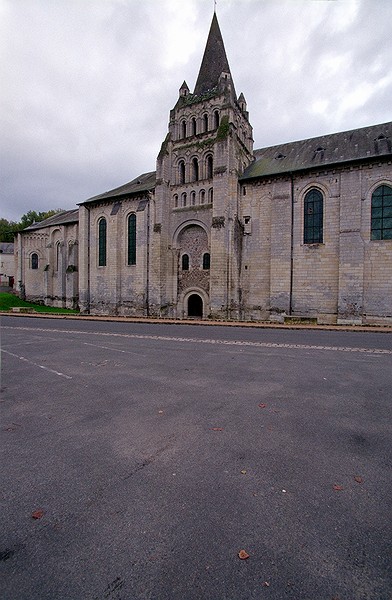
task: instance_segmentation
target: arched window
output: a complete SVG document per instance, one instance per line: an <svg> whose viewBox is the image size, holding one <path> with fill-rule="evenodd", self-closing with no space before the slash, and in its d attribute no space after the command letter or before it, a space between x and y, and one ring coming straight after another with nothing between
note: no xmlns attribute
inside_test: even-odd
<svg viewBox="0 0 392 600"><path fill-rule="evenodd" d="M186 122L184 119L181 123L181 138L185 138L186 136Z"/></svg>
<svg viewBox="0 0 392 600"><path fill-rule="evenodd" d="M203 270L209 270L210 268L210 253L204 253L203 256Z"/></svg>
<svg viewBox="0 0 392 600"><path fill-rule="evenodd" d="M206 161L206 173L207 179L211 179L213 176L213 159L212 155L208 155Z"/></svg>
<svg viewBox="0 0 392 600"><path fill-rule="evenodd" d="M61 255L61 246L60 241L57 241L55 247L55 270L58 271L59 271L60 267Z"/></svg>
<svg viewBox="0 0 392 600"><path fill-rule="evenodd" d="M105 218L100 218L98 225L98 266L106 266L107 241L107 223Z"/></svg>
<svg viewBox="0 0 392 600"><path fill-rule="evenodd" d="M128 245L128 265L136 265L136 214L133 213L128 216L128 229L127 233Z"/></svg>
<svg viewBox="0 0 392 600"><path fill-rule="evenodd" d="M177 208L178 206L178 194L175 194L173 197L174 203L174 207Z"/></svg>
<svg viewBox="0 0 392 600"><path fill-rule="evenodd" d="M220 111L216 110L214 112L214 127L216 130L219 126L219 112Z"/></svg>
<svg viewBox="0 0 392 600"><path fill-rule="evenodd" d="M33 253L32 255L31 253L31 269L36 270L38 269L39 262L39 258L37 253Z"/></svg>
<svg viewBox="0 0 392 600"><path fill-rule="evenodd" d="M392 239L392 187L385 185L381 185L372 193L371 208L371 240L381 240Z"/></svg>
<svg viewBox="0 0 392 600"><path fill-rule="evenodd" d="M190 203L193 207L196 203L196 192L194 191L192 191L190 195Z"/></svg>
<svg viewBox="0 0 392 600"><path fill-rule="evenodd" d="M205 191L203 188L201 191L200 189L199 196L199 202L200 204L204 204L205 202Z"/></svg>
<svg viewBox="0 0 392 600"><path fill-rule="evenodd" d="M186 207L187 203L187 195L185 191L181 196L182 204L183 207Z"/></svg>
<svg viewBox="0 0 392 600"><path fill-rule="evenodd" d="M185 163L182 159L179 163L179 184L184 184L185 182Z"/></svg>
<svg viewBox="0 0 392 600"><path fill-rule="evenodd" d="M182 270L185 271L189 270L189 255L187 254L183 254L182 257Z"/></svg>
<svg viewBox="0 0 392 600"><path fill-rule="evenodd" d="M318 189L312 189L307 192L304 201L304 244L323 243L323 197L321 193Z"/></svg>
<svg viewBox="0 0 392 600"><path fill-rule="evenodd" d="M197 128L196 119L194 118L193 117L191 122L192 126L192 134L194 137L197 133Z"/></svg>
<svg viewBox="0 0 392 600"><path fill-rule="evenodd" d="M206 132L208 131L208 114L204 114L203 117L203 131Z"/></svg>
<svg viewBox="0 0 392 600"><path fill-rule="evenodd" d="M213 202L213 188L209 188L208 193L208 203L212 204Z"/></svg>
<svg viewBox="0 0 392 600"><path fill-rule="evenodd" d="M199 165L198 160L195 156L192 160L191 165L191 181L198 181L199 179Z"/></svg>

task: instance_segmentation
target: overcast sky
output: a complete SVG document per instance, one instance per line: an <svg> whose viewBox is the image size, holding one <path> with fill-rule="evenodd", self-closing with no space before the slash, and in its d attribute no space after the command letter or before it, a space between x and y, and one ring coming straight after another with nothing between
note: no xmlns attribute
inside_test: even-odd
<svg viewBox="0 0 392 600"><path fill-rule="evenodd" d="M169 112L177 101L179 88L185 78L192 92L196 81L213 13L214 0L0 0L0 163L1 217L18 221L27 210L70 209L90 197L128 182L143 172L155 170L156 157L167 130ZM255 148L381 123L392 120L392 0L217 0L217 13L237 93L244 92L254 130Z"/></svg>

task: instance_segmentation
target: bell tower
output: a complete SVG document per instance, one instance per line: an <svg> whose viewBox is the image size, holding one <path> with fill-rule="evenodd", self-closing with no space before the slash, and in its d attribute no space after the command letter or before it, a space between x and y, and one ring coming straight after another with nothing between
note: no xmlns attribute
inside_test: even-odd
<svg viewBox="0 0 392 600"><path fill-rule="evenodd" d="M186 82L181 85L177 102L170 112L169 130L157 159L156 216L161 225L159 236L152 250L160 265L159 282L156 278L156 294L160 295L159 305L167 307L166 315L190 317L188 299L199 294L203 305L202 316L216 318L238 318L239 302L239 275L241 255L241 226L238 218L239 208L239 191L238 178L253 159L253 138L244 95L237 96L216 14L214 13L201 65L193 93L191 93ZM192 255L192 248L196 248L202 238L204 246ZM184 247L185 240L189 247Z"/></svg>

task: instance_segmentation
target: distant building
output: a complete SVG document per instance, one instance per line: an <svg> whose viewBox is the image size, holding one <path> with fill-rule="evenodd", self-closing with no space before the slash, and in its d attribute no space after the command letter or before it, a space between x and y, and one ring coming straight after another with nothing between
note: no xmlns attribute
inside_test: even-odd
<svg viewBox="0 0 392 600"><path fill-rule="evenodd" d="M143 174L126 184L81 203L78 211L67 212L26 229L19 237L18 279L24 287L27 297L62 306L79 305L83 313L124 315L282 321L285 316L314 317L321 323L392 323L392 122L256 150L244 95L236 93L216 15L214 15L195 89L192 94L185 82L180 86L178 102L170 112L168 132L160 150L155 171Z"/></svg>
<svg viewBox="0 0 392 600"><path fill-rule="evenodd" d="M14 283L15 270L14 243L2 242L0 244L0 285L5 286L13 287Z"/></svg>

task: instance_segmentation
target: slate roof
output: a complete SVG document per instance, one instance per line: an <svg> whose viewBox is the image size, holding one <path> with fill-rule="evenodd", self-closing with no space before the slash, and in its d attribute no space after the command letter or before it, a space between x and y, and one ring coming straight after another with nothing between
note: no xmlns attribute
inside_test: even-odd
<svg viewBox="0 0 392 600"><path fill-rule="evenodd" d="M79 212L77 208L72 210L65 211L56 214L40 222L34 223L23 230L23 232L28 231L59 225L74 223L79 221Z"/></svg>
<svg viewBox="0 0 392 600"><path fill-rule="evenodd" d="M14 243L12 242L0 242L0 253L4 254L8 254L10 255L14 253Z"/></svg>
<svg viewBox="0 0 392 600"><path fill-rule="evenodd" d="M327 166L338 165L359 160L372 159L382 156L392 156L391 142L392 138L392 121L388 123L366 127L345 132L336 133L255 150L255 160L243 173L241 180L245 180L287 173L315 168L322 168Z"/></svg>
<svg viewBox="0 0 392 600"><path fill-rule="evenodd" d="M194 91L194 95L202 95L215 88L218 84L221 73L224 72L231 74L229 65L225 50L224 44L217 18L215 13L214 13L199 73Z"/></svg>
<svg viewBox="0 0 392 600"><path fill-rule="evenodd" d="M122 197L125 197L133 195L139 195L144 192L147 192L155 188L156 178L156 171L143 174L129 182L119 187L88 199L84 202L79 204L83 205L103 200Z"/></svg>

